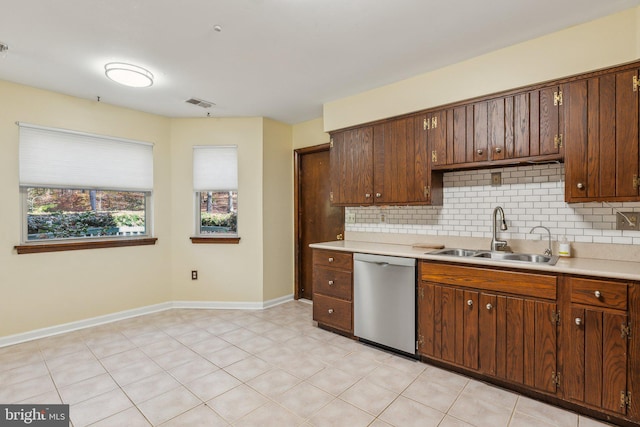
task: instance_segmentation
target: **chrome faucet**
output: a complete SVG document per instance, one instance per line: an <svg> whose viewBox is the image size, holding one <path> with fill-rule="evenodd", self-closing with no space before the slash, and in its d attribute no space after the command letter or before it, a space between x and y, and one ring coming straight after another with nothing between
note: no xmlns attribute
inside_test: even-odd
<svg viewBox="0 0 640 427"><path fill-rule="evenodd" d="M544 251L544 255L548 256L552 256L553 255L551 247L551 233L550 231L547 227L540 225L534 227L530 230L529 234L532 234L535 229L540 228L545 229L548 234L548 248Z"/></svg>
<svg viewBox="0 0 640 427"><path fill-rule="evenodd" d="M497 219L497 214L500 213L500 219L501 221L500 230L505 231L508 229L506 224L504 212L502 207L498 206L493 210L492 219L492 230L491 251L496 251L505 250L507 245L507 241L503 240L499 240L497 237L496 223Z"/></svg>

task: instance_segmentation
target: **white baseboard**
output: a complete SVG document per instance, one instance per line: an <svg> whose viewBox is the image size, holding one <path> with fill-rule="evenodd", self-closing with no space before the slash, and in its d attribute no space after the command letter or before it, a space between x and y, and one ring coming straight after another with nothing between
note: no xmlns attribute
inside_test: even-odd
<svg viewBox="0 0 640 427"><path fill-rule="evenodd" d="M118 312L96 317L68 323L3 337L0 337L0 348L33 340L61 334L139 316L167 310L180 308L193 309L226 309L249 310L259 310L276 306L287 302L293 300L293 293L282 297L262 302L225 302L203 301L174 301Z"/></svg>

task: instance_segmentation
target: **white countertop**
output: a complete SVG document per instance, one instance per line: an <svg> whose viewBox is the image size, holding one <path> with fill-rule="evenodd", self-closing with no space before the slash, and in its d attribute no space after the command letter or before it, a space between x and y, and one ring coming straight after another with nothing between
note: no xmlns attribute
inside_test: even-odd
<svg viewBox="0 0 640 427"><path fill-rule="evenodd" d="M554 266L540 264L492 260L480 258L433 255L428 254L436 249L418 248L409 245L352 241L345 240L310 244L311 248L350 252L355 252L440 261L462 263L466 264L516 268L530 270L592 276L627 280L640 281L640 262L619 261L585 258L560 258Z"/></svg>

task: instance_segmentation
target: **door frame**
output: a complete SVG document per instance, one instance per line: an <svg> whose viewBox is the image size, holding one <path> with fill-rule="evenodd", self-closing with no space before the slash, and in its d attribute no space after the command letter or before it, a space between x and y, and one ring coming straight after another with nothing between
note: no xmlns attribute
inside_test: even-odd
<svg viewBox="0 0 640 427"><path fill-rule="evenodd" d="M301 238L300 215L300 198L301 194L300 181L300 169L301 157L304 155L330 150L330 143L325 143L319 145L297 149L294 150L294 233L295 237L294 248L294 254L295 258L294 263L295 267L294 278L294 299L298 300L300 296L300 263L301 253L300 242Z"/></svg>

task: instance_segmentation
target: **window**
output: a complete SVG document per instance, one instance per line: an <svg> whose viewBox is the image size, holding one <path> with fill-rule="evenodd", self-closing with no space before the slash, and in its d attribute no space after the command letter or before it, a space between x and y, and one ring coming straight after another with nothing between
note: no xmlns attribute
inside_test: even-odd
<svg viewBox="0 0 640 427"><path fill-rule="evenodd" d="M196 146L193 150L193 181L196 204L196 236L203 237L237 237L238 196L237 159L237 146Z"/></svg>
<svg viewBox="0 0 640 427"><path fill-rule="evenodd" d="M151 236L150 202L153 188L153 146L147 143L20 123L20 189L23 200L23 243L87 239L100 240Z"/></svg>

